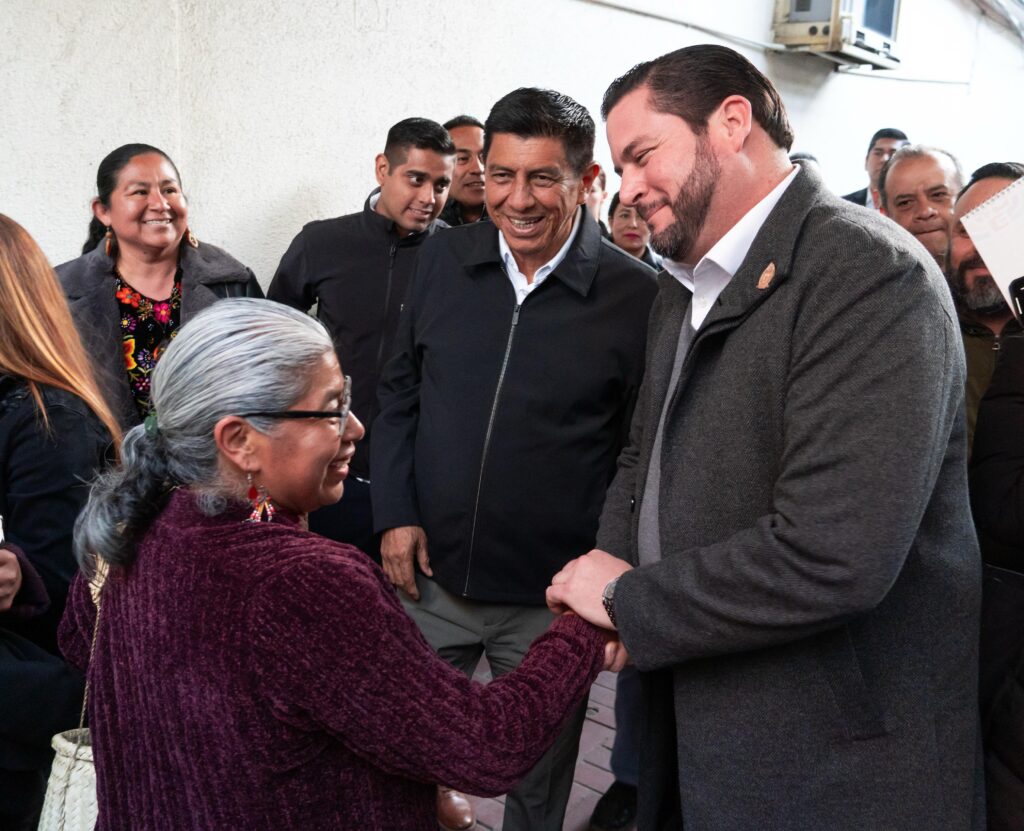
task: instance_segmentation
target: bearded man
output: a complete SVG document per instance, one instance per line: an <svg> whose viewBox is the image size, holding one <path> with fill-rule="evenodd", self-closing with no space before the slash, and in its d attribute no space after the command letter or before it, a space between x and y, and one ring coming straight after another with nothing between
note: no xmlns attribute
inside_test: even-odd
<svg viewBox="0 0 1024 831"><path fill-rule="evenodd" d="M1024 175L1024 164L1009 162L993 162L978 168L958 195L953 216L954 225L947 260L947 278L959 317L967 365L965 407L967 416L968 448L972 446L979 405L991 381L1003 337L1021 336L1022 330L961 222L964 216Z"/></svg>
<svg viewBox="0 0 1024 831"><path fill-rule="evenodd" d="M668 258L649 324L647 367L629 438L602 512L596 548L555 574L547 596L553 610L571 609L597 625L614 628L640 673L642 686L638 828L771 831L984 828L977 708L977 665L981 565L967 500L963 389L965 367L952 301L936 261L893 223L831 195L814 171L788 161L792 135L781 99L769 80L745 58L728 48L700 44L640 65L610 85L603 106L612 157L622 177L621 198L649 222L654 249Z"/></svg>

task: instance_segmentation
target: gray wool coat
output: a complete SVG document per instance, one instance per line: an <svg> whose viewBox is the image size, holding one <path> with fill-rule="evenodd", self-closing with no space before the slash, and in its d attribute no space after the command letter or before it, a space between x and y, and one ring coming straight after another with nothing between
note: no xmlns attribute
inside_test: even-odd
<svg viewBox="0 0 1024 831"><path fill-rule="evenodd" d="M606 500L597 546L637 563L637 520L661 406L670 394L661 461L660 522L661 561L626 573L616 586L615 605L619 631L644 680L639 829L813 831L982 828L983 809L976 703L980 560L968 505L963 407L964 360L957 321L943 276L925 249L891 221L830 195L813 172L802 169L768 217L741 267L701 326L674 390L668 388L678 332L692 295L664 273L649 328L647 367L628 446ZM772 262L777 270L767 286L762 276Z"/></svg>
<svg viewBox="0 0 1024 831"><path fill-rule="evenodd" d="M56 269L78 332L88 355L92 358L97 380L114 415L125 430L140 422L125 369L119 306L115 296L114 260L104 253L104 240L93 250L75 259L59 265ZM196 249L182 242L179 263L181 274L181 325L217 300L229 297L263 297L263 293L252 271L217 246L202 241Z"/></svg>

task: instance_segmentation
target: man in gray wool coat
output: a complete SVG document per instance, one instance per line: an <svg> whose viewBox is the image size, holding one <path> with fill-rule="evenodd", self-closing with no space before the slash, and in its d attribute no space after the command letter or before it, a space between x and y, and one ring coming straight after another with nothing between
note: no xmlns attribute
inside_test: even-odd
<svg viewBox="0 0 1024 831"><path fill-rule="evenodd" d="M956 316L943 277L924 248L899 226L830 194L812 169L790 164L791 129L776 89L747 59L724 47L701 45L680 50L633 69L610 86L602 107L624 204L636 206L652 228L652 246L668 259L649 327L647 369L626 448L604 506L596 549L565 566L548 589L548 604L616 630L643 679L639 829L691 831L965 829L984 827L976 701L980 563L966 492L963 386L965 369Z"/></svg>

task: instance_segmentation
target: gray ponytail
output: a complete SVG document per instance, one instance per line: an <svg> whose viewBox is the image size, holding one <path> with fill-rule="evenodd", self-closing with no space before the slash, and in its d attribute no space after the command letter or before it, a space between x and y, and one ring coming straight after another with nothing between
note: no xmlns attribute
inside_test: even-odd
<svg viewBox="0 0 1024 831"><path fill-rule="evenodd" d="M241 412L286 410L307 393L311 375L322 357L333 349L329 334L319 322L301 312L270 301L242 298L219 301L193 318L181 330L161 358L152 376L152 399L158 428L150 431L140 424L125 435L118 467L98 477L75 527L75 554L86 569L93 553L112 564L127 565L133 561L137 544L176 486L188 486L199 496L201 509L212 515L224 509L231 495L220 480L219 456L213 433L216 423L225 416ZM279 425L271 419L249 418L249 422L259 431L270 433Z"/></svg>

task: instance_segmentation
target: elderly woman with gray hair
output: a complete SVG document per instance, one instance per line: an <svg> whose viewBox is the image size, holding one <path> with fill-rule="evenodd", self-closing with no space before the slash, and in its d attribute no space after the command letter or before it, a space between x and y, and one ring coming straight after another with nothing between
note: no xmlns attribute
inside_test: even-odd
<svg viewBox="0 0 1024 831"><path fill-rule="evenodd" d="M362 424L348 410L350 381L342 375L329 335L316 320L273 302L240 299L222 301L197 315L170 345L154 373L152 398L155 414L125 436L121 465L98 480L76 528L76 551L88 572L94 555L108 565L92 658L89 650L97 615L84 578L77 579L61 629L61 646L71 662L86 668L102 830L127 828L434 829L434 782L481 794L503 793L541 756L602 667L605 636L575 616L560 617L534 645L519 669L485 686L472 682L432 652L379 568L359 550L315 536L304 528L305 513L339 499Z"/></svg>

